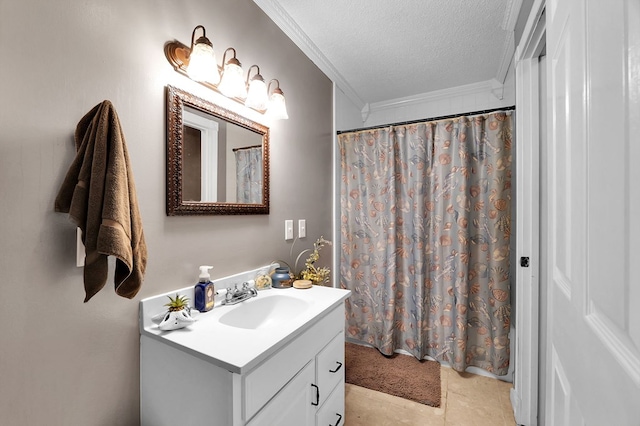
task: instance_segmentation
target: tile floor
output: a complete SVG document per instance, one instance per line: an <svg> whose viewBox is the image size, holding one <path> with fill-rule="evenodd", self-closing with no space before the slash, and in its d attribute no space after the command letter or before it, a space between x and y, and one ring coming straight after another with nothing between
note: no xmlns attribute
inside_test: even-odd
<svg viewBox="0 0 640 426"><path fill-rule="evenodd" d="M436 408L353 385L347 384L345 392L345 426L397 426L401 425L420 426L515 426L515 421L509 398L509 394L512 384L490 378L467 373L459 373L449 367L441 367L441 408Z"/></svg>

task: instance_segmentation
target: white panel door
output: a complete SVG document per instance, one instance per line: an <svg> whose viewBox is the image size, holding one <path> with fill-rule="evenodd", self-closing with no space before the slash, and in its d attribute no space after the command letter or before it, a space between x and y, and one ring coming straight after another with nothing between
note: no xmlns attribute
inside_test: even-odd
<svg viewBox="0 0 640 426"><path fill-rule="evenodd" d="M545 425L640 425L640 0L548 0L547 5L547 54L550 102L549 115L549 154L547 160L548 228L547 240L548 326L546 363L547 381L542 397L546 399Z"/></svg>

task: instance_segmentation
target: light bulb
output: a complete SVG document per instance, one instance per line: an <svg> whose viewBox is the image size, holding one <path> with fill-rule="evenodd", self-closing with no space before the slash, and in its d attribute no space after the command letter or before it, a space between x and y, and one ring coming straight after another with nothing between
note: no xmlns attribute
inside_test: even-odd
<svg viewBox="0 0 640 426"><path fill-rule="evenodd" d="M267 113L270 118L278 120L279 119L289 119L288 114L286 109L286 105L284 96L280 90L276 90L271 94L268 108Z"/></svg>
<svg viewBox="0 0 640 426"><path fill-rule="evenodd" d="M225 96L232 98L246 98L247 94L247 90L243 76L243 72L241 67L237 61L230 60L224 67L222 79L218 88Z"/></svg>
<svg viewBox="0 0 640 426"><path fill-rule="evenodd" d="M249 87L247 98L245 102L245 106L261 111L265 110L267 108L268 98L267 87L263 79L254 77L250 82Z"/></svg>
<svg viewBox="0 0 640 426"><path fill-rule="evenodd" d="M198 38L199 42L195 44L189 56L189 64L187 70L188 75L192 80L201 82L205 81L214 84L218 84L220 77L213 47L205 42L201 42Z"/></svg>

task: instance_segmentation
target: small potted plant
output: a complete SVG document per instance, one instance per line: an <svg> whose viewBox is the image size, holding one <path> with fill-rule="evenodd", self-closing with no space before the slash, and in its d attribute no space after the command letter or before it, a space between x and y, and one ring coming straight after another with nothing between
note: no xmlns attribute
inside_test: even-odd
<svg viewBox="0 0 640 426"><path fill-rule="evenodd" d="M167 296L170 300L170 302L164 305L169 309L158 326L159 329L165 331L183 328L191 324L196 321L191 316L187 297L176 294L175 298Z"/></svg>

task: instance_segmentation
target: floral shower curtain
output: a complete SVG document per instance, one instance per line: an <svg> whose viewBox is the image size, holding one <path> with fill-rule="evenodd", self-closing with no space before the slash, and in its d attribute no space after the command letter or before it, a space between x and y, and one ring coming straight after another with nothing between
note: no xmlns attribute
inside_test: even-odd
<svg viewBox="0 0 640 426"><path fill-rule="evenodd" d="M338 135L341 160L341 251L340 272L341 286L353 292L347 303L347 336L373 345L388 356L398 349L404 349L420 359L426 355L451 364L454 369L462 372L468 366L476 366L498 375L507 374L509 362L510 288L509 262L511 185L511 151L512 121L510 112L497 112L492 114L413 124Z"/></svg>
<svg viewBox="0 0 640 426"><path fill-rule="evenodd" d="M262 162L262 147L252 147L235 150L236 164L236 201L239 203L263 203L262 190L263 169Z"/></svg>

